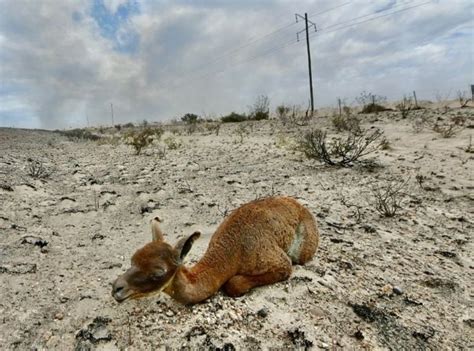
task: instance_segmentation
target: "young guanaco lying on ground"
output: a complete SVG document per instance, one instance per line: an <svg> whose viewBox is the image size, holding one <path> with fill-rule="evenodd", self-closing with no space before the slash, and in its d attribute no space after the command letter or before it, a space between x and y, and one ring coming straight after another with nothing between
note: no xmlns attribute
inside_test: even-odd
<svg viewBox="0 0 474 351"><path fill-rule="evenodd" d="M156 217L152 222L153 241L147 244L133 255L130 268L113 283L112 295L119 302L132 298L138 298L163 291L179 302L189 304L200 302L215 294L221 287L230 297L242 296L252 288L285 280L290 276L293 264L304 264L312 258L319 244L319 235L316 223L311 213L294 199L287 197L270 197L245 204L231 213L216 230L203 257L191 268L183 266L183 259L190 250L194 241L201 235L196 231L188 237L180 240L174 247L165 242L159 226L160 219Z"/></svg>

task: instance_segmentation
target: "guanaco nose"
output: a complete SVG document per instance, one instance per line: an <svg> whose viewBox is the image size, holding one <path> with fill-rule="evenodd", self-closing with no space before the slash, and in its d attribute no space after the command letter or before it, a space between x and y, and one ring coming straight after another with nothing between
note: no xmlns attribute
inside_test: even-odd
<svg viewBox="0 0 474 351"><path fill-rule="evenodd" d="M120 302L124 300L127 296L126 297L127 289L127 285L125 280L121 277L118 277L113 284L112 289L112 295L116 301Z"/></svg>

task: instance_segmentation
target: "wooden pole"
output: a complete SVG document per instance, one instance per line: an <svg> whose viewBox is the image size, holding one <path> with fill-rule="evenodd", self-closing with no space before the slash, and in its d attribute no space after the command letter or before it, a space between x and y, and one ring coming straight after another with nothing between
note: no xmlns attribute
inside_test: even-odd
<svg viewBox="0 0 474 351"><path fill-rule="evenodd" d="M313 115L314 107L313 87L312 76L312 70L310 49L309 36L308 19L308 15L309 14L305 13L305 26L306 32L307 52L308 59L309 77L310 90L311 106L311 115Z"/></svg>
<svg viewBox="0 0 474 351"><path fill-rule="evenodd" d="M114 114L113 105L111 102L111 114L112 124L112 128L114 125Z"/></svg>

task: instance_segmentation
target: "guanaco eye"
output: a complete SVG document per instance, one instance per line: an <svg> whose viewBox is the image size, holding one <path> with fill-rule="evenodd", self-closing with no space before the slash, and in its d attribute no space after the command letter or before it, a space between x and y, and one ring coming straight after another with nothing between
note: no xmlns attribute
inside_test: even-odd
<svg viewBox="0 0 474 351"><path fill-rule="evenodd" d="M158 269L156 269L150 276L151 279L155 280L160 279L165 275L166 271L164 269L160 268Z"/></svg>

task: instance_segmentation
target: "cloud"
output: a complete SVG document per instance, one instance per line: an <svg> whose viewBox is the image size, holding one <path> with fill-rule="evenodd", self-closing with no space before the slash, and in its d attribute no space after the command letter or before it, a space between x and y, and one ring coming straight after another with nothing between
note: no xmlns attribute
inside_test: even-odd
<svg viewBox="0 0 474 351"><path fill-rule="evenodd" d="M60 128L86 125L86 115L93 125L110 123L110 103L114 104L116 123L144 120L156 121L180 116L187 112L216 114L246 110L258 94L267 94L275 105L283 102L307 105L308 85L305 40L295 43L295 33L303 28L302 23L294 24L294 13L307 11L320 30L311 37L316 105L321 106L334 104L337 97L352 99L364 89L396 99L415 89L422 98L433 98L436 90L467 89L473 66L472 40L474 29L470 15L473 6L470 0L440 1L347 28L341 27L354 24L348 20L359 17L359 22L421 3L421 1L356 1L318 16L314 14L334 7L345 2L268 0L264 1L170 1L44 0L37 2L22 0L0 0L0 77L2 84L0 91L0 125L16 125L47 128Z"/></svg>

